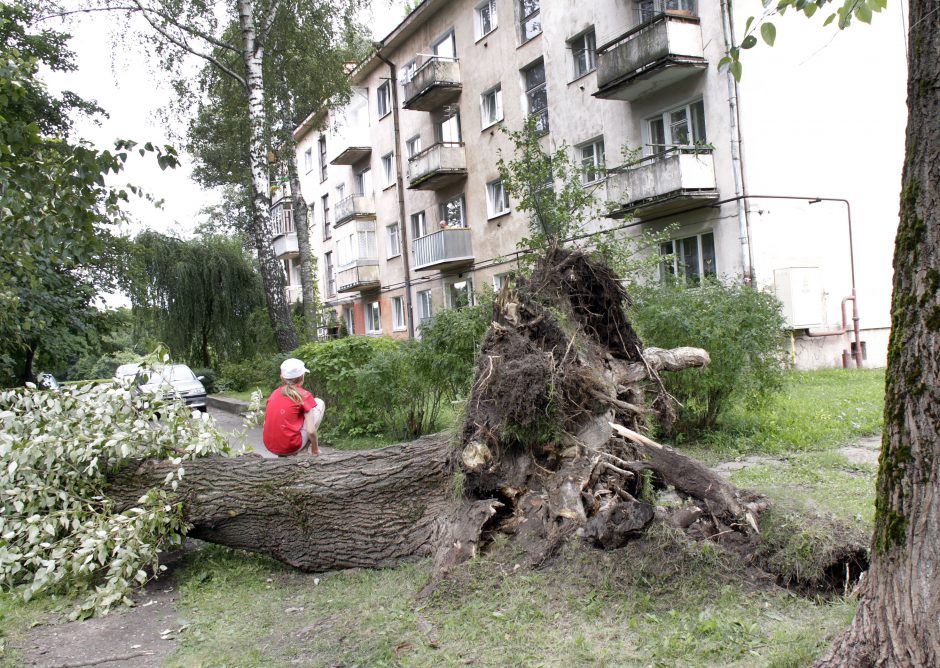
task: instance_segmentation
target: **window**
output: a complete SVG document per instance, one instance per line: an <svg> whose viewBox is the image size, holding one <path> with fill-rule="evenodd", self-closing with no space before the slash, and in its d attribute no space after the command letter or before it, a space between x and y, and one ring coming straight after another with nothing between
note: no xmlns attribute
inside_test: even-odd
<svg viewBox="0 0 940 668"><path fill-rule="evenodd" d="M400 81L402 85L406 85L411 82L412 79L417 68L417 63L416 59L412 59L401 68L400 73Z"/></svg>
<svg viewBox="0 0 940 668"><path fill-rule="evenodd" d="M327 252L324 256L325 277L327 282L327 286L326 293L328 297L332 297L336 295L336 277L334 271L333 259L332 252Z"/></svg>
<svg viewBox="0 0 940 668"><path fill-rule="evenodd" d="M342 202L345 198L345 184L338 184L335 189L336 194L337 202Z"/></svg>
<svg viewBox="0 0 940 668"><path fill-rule="evenodd" d="M323 230L323 239L326 240L331 238L332 234L332 227L330 217L329 194L321 196L321 203L324 229Z"/></svg>
<svg viewBox="0 0 940 668"><path fill-rule="evenodd" d="M513 271L493 275L493 285L494 291L499 292L505 285L512 285L515 279Z"/></svg>
<svg viewBox="0 0 940 668"><path fill-rule="evenodd" d="M663 279L667 273L681 278L690 283L696 284L700 283L703 277L713 277L717 276L715 256L714 235L711 231L698 235L666 242L661 245L661 255L666 256L672 256L662 263Z"/></svg>
<svg viewBox="0 0 940 668"><path fill-rule="evenodd" d="M347 334L352 335L356 334L355 327L355 316L353 307L347 307L344 312L344 320L347 332Z"/></svg>
<svg viewBox="0 0 940 668"><path fill-rule="evenodd" d="M647 120L647 129L648 135L647 154L652 155L679 146L701 145L707 141L705 122L704 104L701 99L678 108L670 110Z"/></svg>
<svg viewBox="0 0 940 668"><path fill-rule="evenodd" d="M433 314L433 307L430 289L423 291L419 291L417 294L419 306L420 322L423 324L432 318Z"/></svg>
<svg viewBox="0 0 940 668"><path fill-rule="evenodd" d="M420 153L422 149L421 140L420 136L414 136L406 141L406 154L409 159Z"/></svg>
<svg viewBox="0 0 940 668"><path fill-rule="evenodd" d="M304 153L304 167L305 173L311 172L313 168L312 148L308 148Z"/></svg>
<svg viewBox="0 0 940 668"><path fill-rule="evenodd" d="M457 143L461 142L461 135L459 113L455 110L447 114L439 121L435 127L435 133L437 141L443 143Z"/></svg>
<svg viewBox="0 0 940 668"><path fill-rule="evenodd" d="M497 86L485 92L481 96L481 118L482 128L484 129L502 120L503 116L501 85Z"/></svg>
<svg viewBox="0 0 940 668"><path fill-rule="evenodd" d="M520 37L522 42L527 42L541 33L541 22L539 14L540 6L540 0L519 0L520 16Z"/></svg>
<svg viewBox="0 0 940 668"><path fill-rule="evenodd" d="M464 198L462 194L451 199L441 203L440 208L441 217L440 226L442 229L451 228L462 228L466 227L464 211Z"/></svg>
<svg viewBox="0 0 940 668"><path fill-rule="evenodd" d="M318 141L318 149L320 173L320 177L321 183L327 179L327 155L326 136L321 135Z"/></svg>
<svg viewBox="0 0 940 668"><path fill-rule="evenodd" d="M381 324L380 307L378 300L367 304L366 313L366 325L367 333L372 334L382 332Z"/></svg>
<svg viewBox="0 0 940 668"><path fill-rule="evenodd" d="M639 0L638 5L638 23L644 23L667 11L692 15L696 15L695 0Z"/></svg>
<svg viewBox="0 0 940 668"><path fill-rule="evenodd" d="M368 196L373 194L373 185L372 181L371 168L366 168L355 174L354 180L355 190L355 194Z"/></svg>
<svg viewBox="0 0 940 668"><path fill-rule="evenodd" d="M488 218L494 218L509 212L509 203L507 194L501 180L496 180L486 184L487 196L487 210Z"/></svg>
<svg viewBox="0 0 940 668"><path fill-rule="evenodd" d="M573 66L573 75L575 79L579 78L596 69L596 42L595 31L592 29L570 41L569 44L572 52Z"/></svg>
<svg viewBox="0 0 940 668"><path fill-rule="evenodd" d="M431 48L433 55L442 60L456 60L456 55L455 36L452 29L449 32L432 44Z"/></svg>
<svg viewBox="0 0 940 668"><path fill-rule="evenodd" d="M605 160L603 139L601 138L576 147L577 156L576 157L580 162L582 169L582 183L585 184L593 183L600 180L604 177L604 170Z"/></svg>
<svg viewBox="0 0 940 668"><path fill-rule="evenodd" d="M475 31L476 39L480 39L496 29L497 25L496 0L486 0L475 7Z"/></svg>
<svg viewBox="0 0 940 668"><path fill-rule="evenodd" d="M529 117L534 119L536 132L540 135L548 133L549 126L547 96L544 61L540 61L523 70L524 84L526 94Z"/></svg>
<svg viewBox="0 0 940 668"><path fill-rule="evenodd" d="M406 327L404 301L403 297L398 296L391 299L393 310L393 330L404 330Z"/></svg>
<svg viewBox="0 0 940 668"><path fill-rule="evenodd" d="M379 86L376 91L377 99L377 112L380 119L390 113L391 109L391 90L389 82L387 81Z"/></svg>
<svg viewBox="0 0 940 668"><path fill-rule="evenodd" d="M412 239L417 239L427 235L428 231L427 229L426 216L424 211L423 211L412 214L411 217Z"/></svg>
<svg viewBox="0 0 940 668"><path fill-rule="evenodd" d="M392 186L395 182L395 174L393 164L394 153L389 153L381 157L381 162L384 182L383 180L384 187Z"/></svg>
<svg viewBox="0 0 940 668"><path fill-rule="evenodd" d="M461 308L467 306L472 306L475 304L472 280L468 279L455 281L447 286L446 292L448 303L448 308Z"/></svg>
<svg viewBox="0 0 940 668"><path fill-rule="evenodd" d="M401 244L398 223L396 223L386 226L387 240L388 258L392 258L401 254Z"/></svg>

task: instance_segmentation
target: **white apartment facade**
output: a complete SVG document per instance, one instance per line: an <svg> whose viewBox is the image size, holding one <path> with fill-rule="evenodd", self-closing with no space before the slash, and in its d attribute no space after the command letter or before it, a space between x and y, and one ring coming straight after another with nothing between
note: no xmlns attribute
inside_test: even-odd
<svg viewBox="0 0 940 668"><path fill-rule="evenodd" d="M592 222L592 230L628 224L639 230L678 225L669 249L676 255L671 271L693 277L724 276L776 286L794 328L794 350L802 366L834 366L853 342L842 331L839 306L852 307L842 251L799 255L807 240L790 239L795 253L780 253L781 243L756 218L810 219L824 208L827 228L842 225L844 213L826 198L815 209L808 204L818 192L792 192L781 176L772 189L751 195L749 157L744 150L747 124L738 86L715 66L735 38L730 3L687 0L600 0L590 3L567 0L425 0L379 44L378 52L352 72L353 95L348 106L325 117L314 115L295 131L302 191L311 213L311 241L319 265L320 295L349 333L410 337L437 311L471 301L485 285L498 287L514 266L512 256L528 228L527 214L515 210L500 183L496 164L500 155L510 159L513 147L499 126L517 129L534 116L547 149L567 144L575 161L608 169L591 184L617 215ZM882 362L887 320L861 330L870 364ZM275 206L290 284L298 286L285 213Z"/></svg>

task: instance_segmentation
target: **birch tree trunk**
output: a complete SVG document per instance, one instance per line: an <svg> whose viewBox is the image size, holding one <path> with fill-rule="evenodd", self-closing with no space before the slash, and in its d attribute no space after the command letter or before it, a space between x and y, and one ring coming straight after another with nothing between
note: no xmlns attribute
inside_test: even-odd
<svg viewBox="0 0 940 668"><path fill-rule="evenodd" d="M817 666L940 666L940 451L940 220L940 22L940 0L911 0L908 99L909 112L899 222L895 248L891 338L889 342L884 433L878 478L872 565L862 586L861 601L852 625Z"/></svg>
<svg viewBox="0 0 940 668"><path fill-rule="evenodd" d="M287 353L299 345L291 318L285 290L285 280L281 266L275 255L272 243L273 233L270 220L270 200L266 159L268 146L265 129L265 96L263 84L263 45L258 42L253 0L238 0L238 12L242 38L242 55L245 65L250 133L250 168L251 172L252 230L253 239L260 263L262 282L266 297L268 312L279 350Z"/></svg>

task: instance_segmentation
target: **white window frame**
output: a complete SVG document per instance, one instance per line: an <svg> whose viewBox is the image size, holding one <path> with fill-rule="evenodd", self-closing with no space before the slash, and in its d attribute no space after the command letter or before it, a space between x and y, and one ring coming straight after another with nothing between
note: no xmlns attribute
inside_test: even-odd
<svg viewBox="0 0 940 668"><path fill-rule="evenodd" d="M384 182L382 186L386 188L395 185L394 158L394 152L391 152L381 157L381 162Z"/></svg>
<svg viewBox="0 0 940 668"><path fill-rule="evenodd" d="M708 142L706 112L703 99L698 98L667 110L645 119L643 125L645 155L654 155L676 147L690 147ZM681 111L685 111L685 122L688 126L691 142L680 142L676 141L674 130L678 123L673 122L672 115ZM658 141L654 145L655 133L653 127L657 123L661 124L663 136L661 145ZM700 115L695 114L700 109Z"/></svg>
<svg viewBox="0 0 940 668"><path fill-rule="evenodd" d="M446 308L456 308L464 306L475 306L475 296L472 278L468 276L467 278L461 278L447 282L446 284L445 294ZM467 298L467 304L458 304L455 300L455 293L463 292Z"/></svg>
<svg viewBox="0 0 940 668"><path fill-rule="evenodd" d="M498 26L496 0L484 0L474 7L475 39L480 40L494 31ZM489 29L486 28L484 14L487 10L489 14Z"/></svg>
<svg viewBox="0 0 940 668"><path fill-rule="evenodd" d="M366 334L378 334L382 332L381 319L381 311L379 301L374 301L366 303Z"/></svg>
<svg viewBox="0 0 940 668"><path fill-rule="evenodd" d="M312 147L308 147L304 153L304 163L305 173L309 173L314 169L313 160Z"/></svg>
<svg viewBox="0 0 940 668"><path fill-rule="evenodd" d="M481 112L481 119L482 131L503 120L503 110L501 84L498 84L481 94L480 98Z"/></svg>
<svg viewBox="0 0 940 668"><path fill-rule="evenodd" d="M493 288L495 292L499 292L505 284L511 284L514 280L514 272L510 271L496 274L493 275L492 280Z"/></svg>
<svg viewBox="0 0 940 668"><path fill-rule="evenodd" d="M468 227L467 223L466 204L464 196L461 192L461 194L441 202L439 208L440 218L439 223L446 223L441 229L454 228L462 229ZM450 205L459 203L460 218L459 223L452 223L447 214Z"/></svg>
<svg viewBox="0 0 940 668"><path fill-rule="evenodd" d="M402 331L406 329L405 306L403 296L396 296L391 298L393 315L393 331Z"/></svg>
<svg viewBox="0 0 940 668"><path fill-rule="evenodd" d="M576 154L576 160L585 171L582 172L582 185L588 185L593 184L603 180L605 173L605 149L603 136L575 146ZM591 151L586 157L585 153L586 151Z"/></svg>
<svg viewBox="0 0 940 668"><path fill-rule="evenodd" d="M406 141L406 155L408 159L410 159L422 151L420 135L415 135Z"/></svg>
<svg viewBox="0 0 940 668"><path fill-rule="evenodd" d="M423 210L412 214L411 213L410 219L412 238L414 240L421 238L429 233L428 229L426 212Z"/></svg>
<svg viewBox="0 0 940 668"><path fill-rule="evenodd" d="M383 118L391 112L391 87L390 82L385 81L376 88L376 108L379 119Z"/></svg>
<svg viewBox="0 0 940 668"><path fill-rule="evenodd" d="M320 172L320 179L321 183L326 181L328 177L327 145L327 144L325 135L321 135L318 140L318 156Z"/></svg>
<svg viewBox="0 0 940 668"><path fill-rule="evenodd" d="M400 81L403 86L410 83L418 67L416 59L412 59L400 68Z"/></svg>
<svg viewBox="0 0 940 668"><path fill-rule="evenodd" d="M571 51L572 65L572 80L577 80L595 70L596 70L596 33L593 27L569 40L568 44Z"/></svg>
<svg viewBox="0 0 940 668"><path fill-rule="evenodd" d="M519 34L521 43L527 43L542 33L542 29L540 17L540 0L516 0L519 11ZM537 28L530 33L526 30L528 23L538 20ZM536 7L527 13L526 7L527 2Z"/></svg>
<svg viewBox="0 0 940 668"><path fill-rule="evenodd" d="M432 290L424 290L417 293L419 306L420 322L423 323L429 320L433 317L433 307Z"/></svg>
<svg viewBox="0 0 940 668"><path fill-rule="evenodd" d="M431 51L435 58L446 61L457 61L457 56L455 32L453 28L450 28L442 35L431 44ZM441 53L441 46L449 41L450 44L449 53Z"/></svg>
<svg viewBox="0 0 940 668"><path fill-rule="evenodd" d="M506 214L510 212L508 195L503 184L501 179L497 179L486 184L487 202L487 214L489 220Z"/></svg>
<svg viewBox="0 0 940 668"><path fill-rule="evenodd" d="M546 67L544 59L541 59L520 70L523 77L523 87L525 91L526 105L526 113L527 117L539 116L545 119L541 122L545 127L536 128L540 135L546 134L550 131L549 112L547 93L547 76ZM541 68L542 74L542 82L530 87L528 83L528 74L537 68ZM544 91L545 99L545 104L544 108L534 110L532 105L533 97Z"/></svg>
<svg viewBox="0 0 940 668"><path fill-rule="evenodd" d="M401 239L398 222L386 226L386 237L388 249L387 259L393 258L401 255Z"/></svg>
<svg viewBox="0 0 940 668"><path fill-rule="evenodd" d="M672 255L671 264L660 262L661 280L665 280L667 273L684 281L690 281L689 267L684 263L685 254L684 249L687 244L695 243L695 253L697 266L693 276L691 282L697 284L704 278L717 277L717 255L713 230L708 230L691 236L674 239L663 243L660 247L660 255ZM712 267L706 267L705 246L702 240L710 236L711 256Z"/></svg>

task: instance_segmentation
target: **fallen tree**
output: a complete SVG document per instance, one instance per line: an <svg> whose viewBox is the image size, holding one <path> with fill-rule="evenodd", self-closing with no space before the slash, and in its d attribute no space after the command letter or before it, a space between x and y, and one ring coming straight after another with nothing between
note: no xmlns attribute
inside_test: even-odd
<svg viewBox="0 0 940 668"><path fill-rule="evenodd" d="M697 540L714 540L750 558L760 542L758 520L769 501L759 495L738 489L699 462L642 434L650 418L669 421L672 407L658 374L708 364L707 352L695 348L645 349L627 319L628 296L613 272L577 251L553 250L538 266L532 277L502 291L495 302L493 321L479 357L476 376L460 430L377 450L275 460L211 457L190 462L177 490L190 536L268 555L303 570L320 571L348 567L386 567L414 557L433 556L437 575L472 556L498 534L508 535L526 553L529 566L541 563L566 539L576 536L601 548L618 548L656 521L667 522ZM144 491L160 484L175 468L173 463L149 460L126 467L112 481L108 494L120 506L131 507ZM653 488L673 488L684 501L669 507L655 506ZM864 546L849 551L856 574Z"/></svg>

